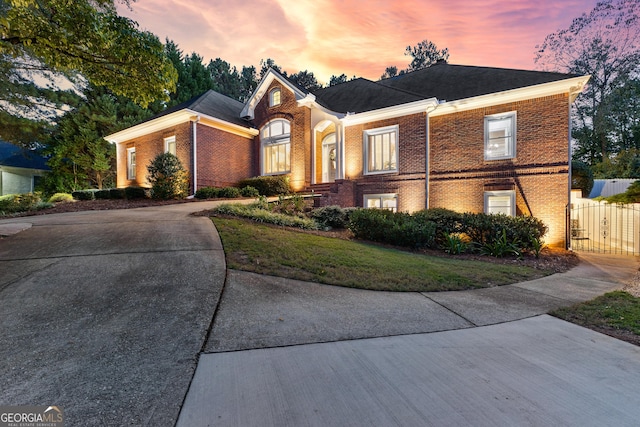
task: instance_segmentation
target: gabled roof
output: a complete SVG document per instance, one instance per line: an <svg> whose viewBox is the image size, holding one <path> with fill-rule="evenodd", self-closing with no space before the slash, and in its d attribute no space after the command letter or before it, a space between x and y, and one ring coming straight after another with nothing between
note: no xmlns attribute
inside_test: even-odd
<svg viewBox="0 0 640 427"><path fill-rule="evenodd" d="M424 97L435 97L441 102L458 100L470 98L548 83L560 81L582 76L571 74L486 67L452 65L443 61L423 69L378 81L379 84L392 88L408 91Z"/></svg>
<svg viewBox="0 0 640 427"><path fill-rule="evenodd" d="M40 155L35 151L25 149L10 143L2 141L0 141L0 166L4 166L20 168L44 170L50 170L50 167L46 163L47 159Z"/></svg>
<svg viewBox="0 0 640 427"><path fill-rule="evenodd" d="M182 110L189 110L211 116L241 126L250 127L250 123L240 117L240 113L244 107L244 104L227 96L212 90L208 90L207 92L192 98L180 104L173 106L148 120L152 120Z"/></svg>
<svg viewBox="0 0 640 427"><path fill-rule="evenodd" d="M317 90L312 94L316 96L316 101L321 105L332 111L343 113L360 113L408 103L424 99L426 98L406 91L385 86L363 78L359 78L348 82Z"/></svg>
<svg viewBox="0 0 640 427"><path fill-rule="evenodd" d="M272 82L275 80L279 81L282 85L290 90L294 94L296 101L303 101L311 103L315 101L315 96L311 94L305 89L291 81L270 67L264 77L263 77L240 113L241 117L253 120L255 108L266 93Z"/></svg>

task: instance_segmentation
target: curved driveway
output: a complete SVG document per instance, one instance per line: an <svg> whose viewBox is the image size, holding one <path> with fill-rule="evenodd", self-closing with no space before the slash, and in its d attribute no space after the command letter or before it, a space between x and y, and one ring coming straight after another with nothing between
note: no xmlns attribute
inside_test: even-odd
<svg viewBox="0 0 640 427"><path fill-rule="evenodd" d="M634 389L640 381L640 349L542 314L550 309L580 301L622 286L634 276L639 262L633 257L584 256L580 266L564 274L509 286L472 291L435 293L382 293L341 288L231 271L225 281L224 255L216 231L208 218L188 216L190 212L209 208L216 202L203 202L119 211L96 211L0 220L0 232L17 233L0 240L0 372L0 405L58 405L64 408L67 425L147 425L152 426L257 425L493 425L606 424L629 425L640 417L640 399Z"/></svg>

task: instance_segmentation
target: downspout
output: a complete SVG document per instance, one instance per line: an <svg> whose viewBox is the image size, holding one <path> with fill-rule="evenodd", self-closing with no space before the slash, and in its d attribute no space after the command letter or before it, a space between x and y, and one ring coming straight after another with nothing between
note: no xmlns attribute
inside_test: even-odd
<svg viewBox="0 0 640 427"><path fill-rule="evenodd" d="M565 249L571 249L570 221L571 209L571 200L572 178L572 122L571 117L572 107L571 94L568 98L568 168L568 196L565 215Z"/></svg>
<svg viewBox="0 0 640 427"><path fill-rule="evenodd" d="M340 166L339 170L338 179L345 179L345 164L344 155L345 133L345 126L343 122L340 122L339 126L340 128L340 142L337 146L337 157L339 160Z"/></svg>
<svg viewBox="0 0 640 427"><path fill-rule="evenodd" d="M194 197L197 190L197 125L200 120L200 115L197 115L192 122L192 139L193 161L192 171L193 179L193 195Z"/></svg>
<svg viewBox="0 0 640 427"><path fill-rule="evenodd" d="M438 104L430 110L427 108L425 111L426 115L425 119L426 123L425 142L426 147L425 148L425 209L429 209L429 203L430 181L429 167L430 151L430 120L429 113L430 113L437 109Z"/></svg>

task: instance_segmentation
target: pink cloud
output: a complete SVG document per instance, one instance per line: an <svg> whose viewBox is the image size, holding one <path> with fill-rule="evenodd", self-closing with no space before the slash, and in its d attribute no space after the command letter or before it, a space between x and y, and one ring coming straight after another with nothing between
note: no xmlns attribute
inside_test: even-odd
<svg viewBox="0 0 640 427"><path fill-rule="evenodd" d="M121 12L140 23L141 28L151 30L163 40L167 37L173 40L187 53L195 51L207 60L219 57L239 67L243 65L259 65L260 59L272 58L287 71L294 72L306 69L314 72L319 79L326 82L331 74L357 75L376 80L388 65L395 65L403 69L410 61L404 54L405 48L424 39L432 40L439 48L450 48L450 63L532 69L535 46L543 41L546 35L569 25L573 19L592 9L598 0L531 1L527 0L479 0L472 2L464 0L394 0L248 0L240 3L230 0L139 0L132 4L133 13L121 7Z"/></svg>

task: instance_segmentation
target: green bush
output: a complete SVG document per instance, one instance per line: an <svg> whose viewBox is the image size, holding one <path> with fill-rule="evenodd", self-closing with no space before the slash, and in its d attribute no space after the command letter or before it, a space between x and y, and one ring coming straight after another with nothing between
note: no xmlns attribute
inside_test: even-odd
<svg viewBox="0 0 640 427"><path fill-rule="evenodd" d="M108 189L103 189L101 190L96 190L94 194L95 199L110 199L110 190Z"/></svg>
<svg viewBox="0 0 640 427"><path fill-rule="evenodd" d="M264 209L262 204L258 202L249 205L239 204L224 204L215 208L213 212L218 214L236 216L250 219L255 221L283 226L287 226L313 230L318 229L317 223L311 219L271 212Z"/></svg>
<svg viewBox="0 0 640 427"><path fill-rule="evenodd" d="M194 197L200 199L206 199L217 198L219 193L219 188L208 186L200 188L195 192L195 193Z"/></svg>
<svg viewBox="0 0 640 427"><path fill-rule="evenodd" d="M508 243L515 245L522 250L528 250L532 249L532 239L541 240L548 230L544 223L535 217L527 216L519 216L513 217L501 214L493 215L481 213L466 213L462 215L461 230L470 237L471 241L475 243L477 247L481 247L485 245L494 245L504 237Z"/></svg>
<svg viewBox="0 0 640 427"><path fill-rule="evenodd" d="M240 192L242 197L258 197L260 194L258 190L254 187L248 185L241 188Z"/></svg>
<svg viewBox="0 0 640 427"><path fill-rule="evenodd" d="M463 214L448 209L440 208L433 208L414 212L413 217L421 221L428 221L433 222L436 226L436 239L439 244L444 244L448 235L453 234L460 233Z"/></svg>
<svg viewBox="0 0 640 427"><path fill-rule="evenodd" d="M339 206L328 206L315 209L310 213L310 217L317 221L320 226L324 228L331 228L342 229L347 228L351 210L344 209Z"/></svg>
<svg viewBox="0 0 640 427"><path fill-rule="evenodd" d="M23 194L13 194L2 196L0 198L0 213L4 215L13 213L24 212L32 210L38 210L41 203L41 197L39 193L25 193Z"/></svg>
<svg viewBox="0 0 640 427"><path fill-rule="evenodd" d="M72 194L73 198L77 200L94 200L95 198L95 194L96 190L92 189L87 189L89 190L81 190L73 191Z"/></svg>
<svg viewBox="0 0 640 427"><path fill-rule="evenodd" d="M166 152L155 157L147 167L148 173L148 180L151 184L151 198L163 200L183 198L187 196L189 183L187 174L177 156Z"/></svg>
<svg viewBox="0 0 640 427"><path fill-rule="evenodd" d="M219 197L224 198L236 198L240 197L241 193L240 194L240 189L235 187L224 187L219 190Z"/></svg>
<svg viewBox="0 0 640 427"><path fill-rule="evenodd" d="M260 195L269 196L274 196L282 194L288 194L291 192L289 184L289 177L286 175L277 175L275 176L270 176L256 177L243 180L237 185L241 188L250 186L258 190Z"/></svg>
<svg viewBox="0 0 640 427"><path fill-rule="evenodd" d="M443 241L440 245L443 250L447 253L453 255L457 255L465 253L468 249L469 245L463 238L460 234L445 234Z"/></svg>
<svg viewBox="0 0 640 427"><path fill-rule="evenodd" d="M73 202L74 199L72 195L68 193L55 193L49 198L48 202L51 203L60 203Z"/></svg>
<svg viewBox="0 0 640 427"><path fill-rule="evenodd" d="M129 186L124 189L125 193L125 197L128 199L141 199L148 198L147 191L145 188L133 186Z"/></svg>
<svg viewBox="0 0 640 427"><path fill-rule="evenodd" d="M126 197L126 193L124 188L113 188L109 189L109 198L112 199L125 199Z"/></svg>
<svg viewBox="0 0 640 427"><path fill-rule="evenodd" d="M594 175L592 170L590 166L584 162L573 160L571 164L572 171L571 172L572 179L571 180L571 189L581 189L584 197L588 197L593 187L594 183Z"/></svg>
<svg viewBox="0 0 640 427"><path fill-rule="evenodd" d="M353 211L350 217L349 226L355 237L367 240L395 245L415 248L418 247L435 247L435 240L436 226L433 222L417 219L406 213L395 213L389 210L375 209L359 209Z"/></svg>

